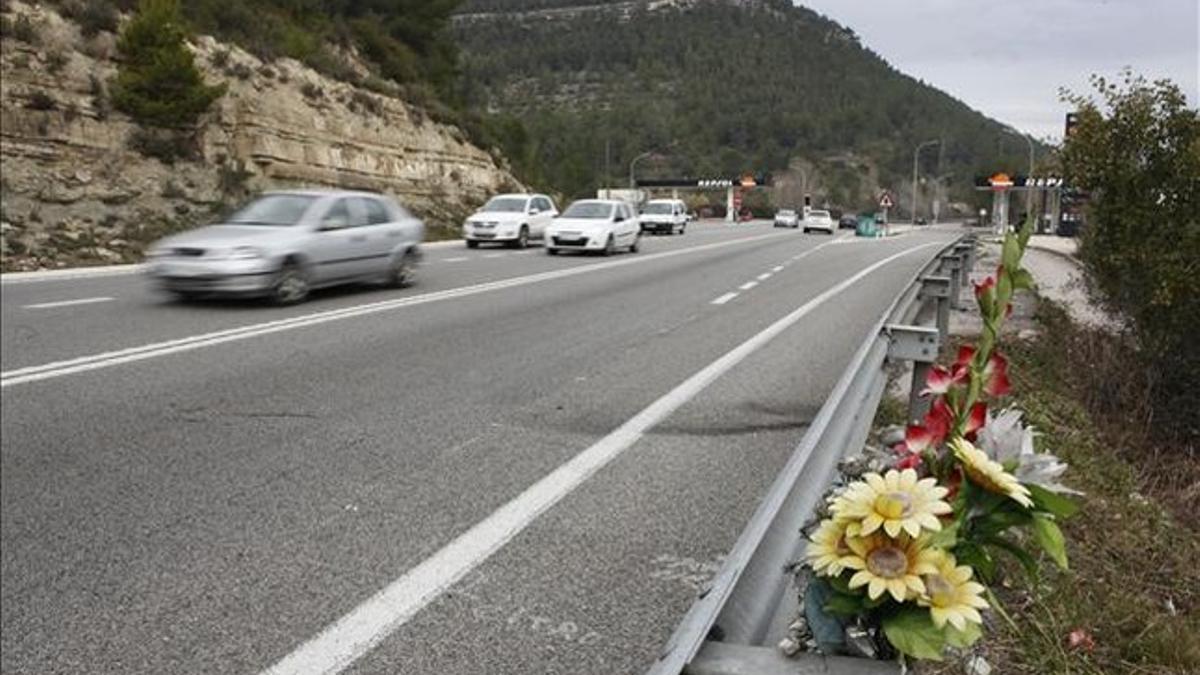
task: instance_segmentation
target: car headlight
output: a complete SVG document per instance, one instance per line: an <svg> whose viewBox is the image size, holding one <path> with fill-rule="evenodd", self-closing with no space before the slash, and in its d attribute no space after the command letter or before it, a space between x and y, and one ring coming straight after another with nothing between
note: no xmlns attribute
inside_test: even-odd
<svg viewBox="0 0 1200 675"><path fill-rule="evenodd" d="M232 260L238 260L255 259L264 257L263 252L258 248L246 246L240 246L232 249L227 257Z"/></svg>

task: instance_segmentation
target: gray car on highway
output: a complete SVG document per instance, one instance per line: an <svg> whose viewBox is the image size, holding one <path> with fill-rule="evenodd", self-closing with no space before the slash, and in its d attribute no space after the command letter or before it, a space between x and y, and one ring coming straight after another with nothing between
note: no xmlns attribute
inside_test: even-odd
<svg viewBox="0 0 1200 675"><path fill-rule="evenodd" d="M302 302L312 289L353 282L376 281L399 287L411 282L426 226L389 197L371 192L305 190L263 193L220 223L167 237L148 250L147 273L158 286L181 298L215 295L266 296L282 305Z"/></svg>

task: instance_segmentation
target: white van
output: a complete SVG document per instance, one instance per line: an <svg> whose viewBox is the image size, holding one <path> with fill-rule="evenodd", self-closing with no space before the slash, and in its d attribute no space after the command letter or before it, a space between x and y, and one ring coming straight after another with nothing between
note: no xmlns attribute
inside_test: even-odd
<svg viewBox="0 0 1200 675"><path fill-rule="evenodd" d="M682 200L674 199L658 199L646 202L640 210L639 223L642 232L648 232L672 234L684 234L689 218L686 206Z"/></svg>

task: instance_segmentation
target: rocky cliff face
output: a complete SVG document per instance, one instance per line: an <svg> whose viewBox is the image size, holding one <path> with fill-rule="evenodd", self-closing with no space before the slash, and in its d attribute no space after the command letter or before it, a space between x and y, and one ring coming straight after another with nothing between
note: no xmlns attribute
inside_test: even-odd
<svg viewBox="0 0 1200 675"><path fill-rule="evenodd" d="M286 59L265 64L245 52L203 37L193 47L209 82L228 82L228 92L215 105L202 126L182 143L157 139L108 105L107 82L116 72L114 35L105 32L86 39L76 25L44 7L9 1L5 14L6 32L0 48L0 222L4 270L137 260L143 246L166 232L208 221L252 192L279 187L332 186L379 190L393 195L432 225L451 225L490 194L520 185L489 153L469 143L460 129L433 121L422 110L399 100L326 78L296 62ZM169 161L152 158L181 150L188 156Z"/></svg>

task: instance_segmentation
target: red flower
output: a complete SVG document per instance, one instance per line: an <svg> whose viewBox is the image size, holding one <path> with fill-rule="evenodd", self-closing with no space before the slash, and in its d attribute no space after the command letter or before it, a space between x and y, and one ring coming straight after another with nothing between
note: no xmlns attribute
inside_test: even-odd
<svg viewBox="0 0 1200 675"><path fill-rule="evenodd" d="M923 420L923 428L928 431L931 437L930 443L934 446L940 445L945 439L949 432L954 421L954 414L947 404L944 397L938 397Z"/></svg>
<svg viewBox="0 0 1200 675"><path fill-rule="evenodd" d="M975 346L971 345L963 345L959 349L955 365L959 367L965 367L969 365L976 352Z"/></svg>
<svg viewBox="0 0 1200 675"><path fill-rule="evenodd" d="M941 366L934 366L927 377L926 386L921 393L922 397L931 394L938 395L945 394L952 387L960 384L966 380L968 373L967 369L956 366L951 370Z"/></svg>
<svg viewBox="0 0 1200 675"><path fill-rule="evenodd" d="M925 451L935 445L935 436L926 426L920 425L911 425L907 427L905 434L905 441L901 444L897 444L897 447L903 448L904 452L917 453Z"/></svg>
<svg viewBox="0 0 1200 675"><path fill-rule="evenodd" d="M989 396L996 397L1007 395L1011 390L1011 384L1007 375L1007 369L1008 363L1005 357L998 352L994 352L988 361L983 371L984 381L984 390Z"/></svg>
<svg viewBox="0 0 1200 675"><path fill-rule="evenodd" d="M919 453L905 453L895 464L895 468L900 470L911 469L918 469L922 463L922 455Z"/></svg>
<svg viewBox="0 0 1200 675"><path fill-rule="evenodd" d="M983 427L986 422L986 415L987 405L983 401L973 404L966 419L966 425L963 431L964 436L973 441L975 431Z"/></svg>
<svg viewBox="0 0 1200 675"><path fill-rule="evenodd" d="M978 283L974 283L975 295L977 298L981 298L984 294L993 290L996 282L994 277L989 276L982 282Z"/></svg>
<svg viewBox="0 0 1200 675"><path fill-rule="evenodd" d="M962 473L960 469L955 468L943 479L943 484L948 490L947 494L944 498L945 501L952 502L957 495L961 487L962 479Z"/></svg>

